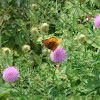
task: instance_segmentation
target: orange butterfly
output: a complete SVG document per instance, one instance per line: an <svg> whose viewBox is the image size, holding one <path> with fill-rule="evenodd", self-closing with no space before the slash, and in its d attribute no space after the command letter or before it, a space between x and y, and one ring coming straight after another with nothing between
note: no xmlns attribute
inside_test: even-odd
<svg viewBox="0 0 100 100"><path fill-rule="evenodd" d="M59 41L56 37L53 37L43 40L42 41L43 44L49 49L53 51L57 48L61 41L61 38Z"/></svg>

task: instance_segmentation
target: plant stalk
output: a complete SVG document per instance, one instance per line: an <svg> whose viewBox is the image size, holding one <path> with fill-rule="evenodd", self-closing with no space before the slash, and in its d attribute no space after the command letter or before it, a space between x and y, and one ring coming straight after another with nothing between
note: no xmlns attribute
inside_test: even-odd
<svg viewBox="0 0 100 100"><path fill-rule="evenodd" d="M58 63L60 62L56 63L56 68L59 72L60 67L60 63Z"/></svg>

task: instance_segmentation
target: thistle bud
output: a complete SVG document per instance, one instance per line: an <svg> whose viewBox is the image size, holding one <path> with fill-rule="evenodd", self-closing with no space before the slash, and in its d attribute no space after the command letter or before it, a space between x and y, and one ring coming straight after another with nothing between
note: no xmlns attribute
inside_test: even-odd
<svg viewBox="0 0 100 100"><path fill-rule="evenodd" d="M49 31L49 25L46 23L44 23L42 24L40 29L42 30L40 31L47 32Z"/></svg>
<svg viewBox="0 0 100 100"><path fill-rule="evenodd" d="M32 4L31 7L33 10L37 10L38 6L36 4Z"/></svg>
<svg viewBox="0 0 100 100"><path fill-rule="evenodd" d="M26 52L30 51L30 45L26 45L26 44L22 46L22 50Z"/></svg>
<svg viewBox="0 0 100 100"><path fill-rule="evenodd" d="M78 40L76 36L74 39L76 42Z"/></svg>
<svg viewBox="0 0 100 100"><path fill-rule="evenodd" d="M9 49L10 48L4 47L3 46L2 51L5 55L7 55L11 53L11 50Z"/></svg>
<svg viewBox="0 0 100 100"><path fill-rule="evenodd" d="M31 31L31 33L39 34L38 28L36 27L32 27L30 31Z"/></svg>
<svg viewBox="0 0 100 100"><path fill-rule="evenodd" d="M50 54L50 51L44 48L43 47L42 52L43 54L48 55Z"/></svg>
<svg viewBox="0 0 100 100"><path fill-rule="evenodd" d="M55 11L55 8L51 7L50 11L51 9L51 11Z"/></svg>
<svg viewBox="0 0 100 100"><path fill-rule="evenodd" d="M84 34L80 34L78 38L78 41L83 42L87 41L86 40L86 36Z"/></svg>

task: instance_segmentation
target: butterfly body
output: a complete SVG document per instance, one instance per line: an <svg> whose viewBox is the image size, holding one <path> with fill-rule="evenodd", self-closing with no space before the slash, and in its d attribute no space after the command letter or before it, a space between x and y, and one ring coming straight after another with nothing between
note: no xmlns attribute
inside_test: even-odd
<svg viewBox="0 0 100 100"><path fill-rule="evenodd" d="M43 44L49 49L53 51L56 49L61 41L62 40L58 40L56 37L53 37L43 40L42 41Z"/></svg>

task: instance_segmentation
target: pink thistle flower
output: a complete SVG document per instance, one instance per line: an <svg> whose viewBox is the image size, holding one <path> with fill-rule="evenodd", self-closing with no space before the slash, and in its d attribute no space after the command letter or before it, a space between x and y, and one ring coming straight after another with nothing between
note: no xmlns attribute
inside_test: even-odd
<svg viewBox="0 0 100 100"><path fill-rule="evenodd" d="M4 69L3 74L3 79L7 82L15 82L13 81L17 80L19 73L17 69L15 67L11 66L12 67L6 67L8 68Z"/></svg>
<svg viewBox="0 0 100 100"><path fill-rule="evenodd" d="M57 47L57 49L53 52L51 52L50 57L52 61L57 63L60 62L64 61L66 57L66 52L63 48L59 47Z"/></svg>
<svg viewBox="0 0 100 100"><path fill-rule="evenodd" d="M98 14L94 19L94 24L96 27L100 29L100 14Z"/></svg>

